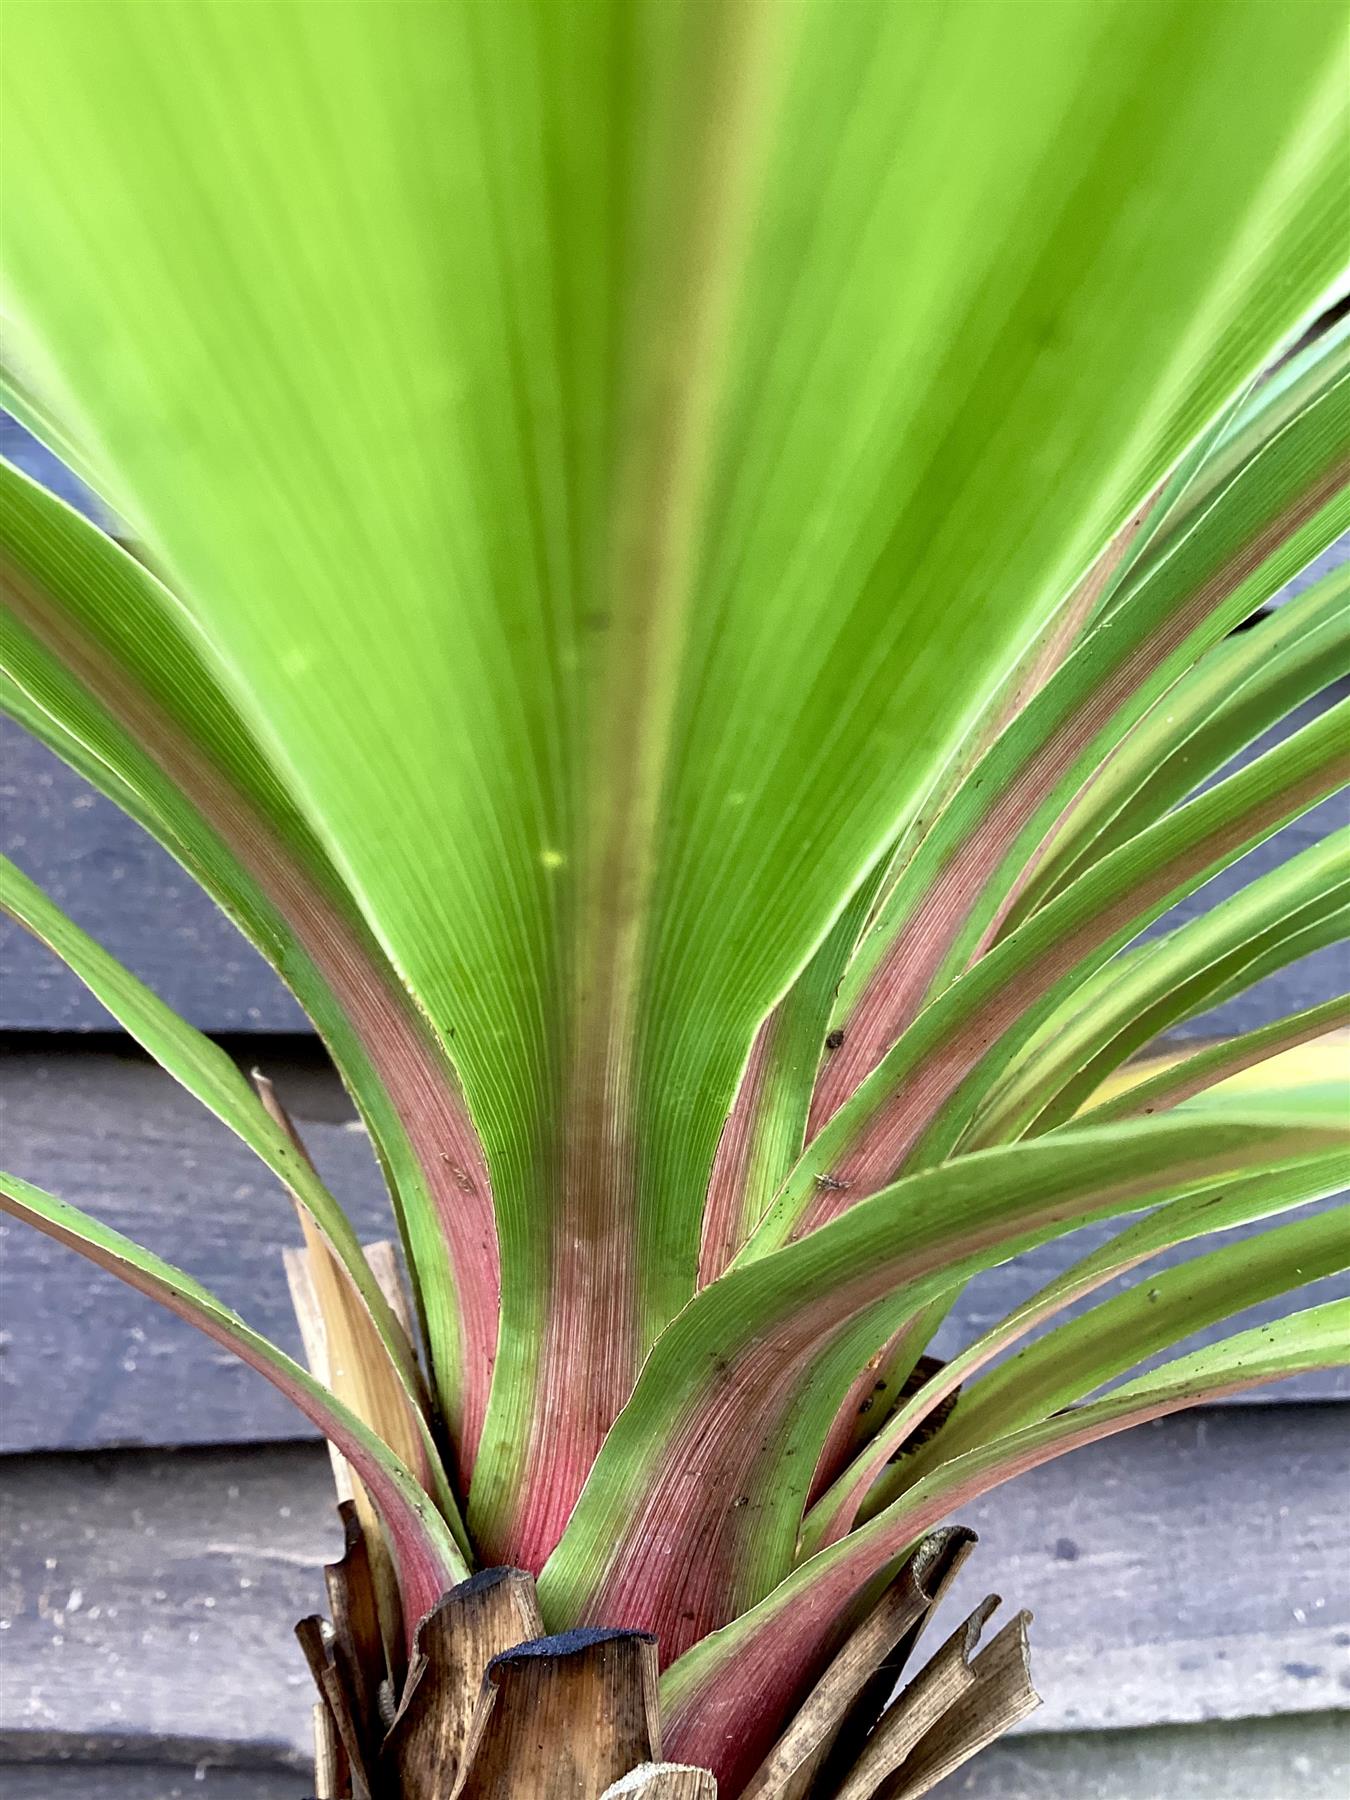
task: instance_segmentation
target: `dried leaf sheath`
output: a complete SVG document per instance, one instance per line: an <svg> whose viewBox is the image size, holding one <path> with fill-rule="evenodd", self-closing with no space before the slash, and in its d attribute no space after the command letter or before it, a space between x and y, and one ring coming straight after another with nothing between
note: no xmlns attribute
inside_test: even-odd
<svg viewBox="0 0 1350 1800"><path fill-rule="evenodd" d="M652 1643L638 1634L597 1631L542 1637L531 1577L518 1570L490 1569L453 1589L418 1629L410 1667L376 1714L367 1702L377 1677L387 1685L378 1638L362 1645L348 1600L362 1545L360 1528L349 1514L347 1554L329 1576L347 1576L333 1626L318 1618L302 1621L298 1631L322 1698L316 1722L316 1786L332 1800L439 1800L475 1794L497 1800L570 1800L605 1789L599 1800L639 1794L649 1800L716 1800L717 1782L710 1770L660 1759L661 1728ZM894 1701L891 1694L928 1620L974 1542L970 1533L948 1530L923 1543L867 1612L793 1716L780 1742L743 1790L747 1800L802 1800L817 1775L830 1791L879 1768L916 1778L936 1753L989 1740L1035 1701L1025 1681L1025 1614L973 1664L971 1658L991 1599ZM1001 1647L1015 1638L1022 1689L1009 1683L1014 1669ZM970 1689L982 1686L974 1708L968 1705Z"/></svg>

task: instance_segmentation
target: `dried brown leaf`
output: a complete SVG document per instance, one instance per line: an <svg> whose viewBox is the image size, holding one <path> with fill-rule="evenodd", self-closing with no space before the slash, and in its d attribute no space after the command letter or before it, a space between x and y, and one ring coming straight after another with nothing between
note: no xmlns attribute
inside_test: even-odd
<svg viewBox="0 0 1350 1800"><path fill-rule="evenodd" d="M538 1636L543 1629L531 1575L516 1569L485 1570L451 1591L418 1627L403 1700L384 1746L382 1765L401 1800L444 1800L462 1773L464 1750L489 1664L504 1651Z"/></svg>
<svg viewBox="0 0 1350 1800"><path fill-rule="evenodd" d="M861 1755L835 1796L835 1800L867 1800L900 1765L924 1736L977 1680L971 1661L984 1625L999 1603L998 1596L989 1596L940 1648L922 1671L894 1698L864 1746Z"/></svg>
<svg viewBox="0 0 1350 1800"><path fill-rule="evenodd" d="M845 1715L865 1685L901 1639L917 1625L931 1604L929 1595L917 1579L912 1559L895 1579L872 1610L846 1641L744 1791L743 1800L801 1800Z"/></svg>
<svg viewBox="0 0 1350 1800"><path fill-rule="evenodd" d="M572 1800L578 1795L597 1794L637 1766L660 1758L656 1639L643 1632L579 1630L530 1642L499 1656L489 1665L466 1752L467 1774L453 1791L453 1800Z"/></svg>
<svg viewBox="0 0 1350 1800"><path fill-rule="evenodd" d="M927 1732L893 1776L874 1791L876 1800L919 1800L945 1778L1041 1704L1030 1680L1027 1628L1032 1615L1022 1611L1008 1624L972 1664L974 1680Z"/></svg>

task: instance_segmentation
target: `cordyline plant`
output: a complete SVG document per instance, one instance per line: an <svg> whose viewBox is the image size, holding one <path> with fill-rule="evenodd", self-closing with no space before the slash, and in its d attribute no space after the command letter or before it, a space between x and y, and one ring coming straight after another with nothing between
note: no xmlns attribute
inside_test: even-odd
<svg viewBox="0 0 1350 1800"><path fill-rule="evenodd" d="M326 1795L706 1796L917 1796L1031 1705L1021 1616L973 1660L986 1603L888 1709L900 1667L971 1536L942 1522L1005 1478L1145 1419L1347 1358L1347 1304L1317 1305L1113 1383L1201 1328L1350 1263L1345 1213L1306 1208L1345 1178L1343 1099L1332 1079L1228 1078L1347 1022L1344 998L1131 1079L1114 1073L1153 1037L1345 932L1350 902L1341 830L1176 928L1140 937L1178 902L1346 781L1346 702L1232 768L1234 757L1347 667L1350 576L1333 571L1267 617L1264 603L1350 525L1350 329L1332 321L1345 175L1338 8L1296 4L589 4L9 4L5 21L9 403L103 498L113 536L6 469L4 697L13 714L169 848L276 968L319 1031L366 1124L389 1188L412 1307L388 1247L368 1258L277 1104L11 869L4 903L290 1190L307 1243L291 1262L311 1373L153 1254L18 1178L4 1205L197 1324L284 1390L340 1452L349 1548L328 1575L333 1620L299 1628L320 1688L318 1784ZM927 1347L973 1275L1095 1220L1120 1228L942 1366Z"/></svg>

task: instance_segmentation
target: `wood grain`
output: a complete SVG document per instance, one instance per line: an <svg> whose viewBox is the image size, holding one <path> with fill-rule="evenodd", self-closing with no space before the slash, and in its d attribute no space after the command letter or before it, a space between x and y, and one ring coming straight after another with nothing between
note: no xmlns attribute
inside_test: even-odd
<svg viewBox="0 0 1350 1800"><path fill-rule="evenodd" d="M1350 1788L1350 1736L1343 1714L1323 1714L1192 1726L1046 1735L1018 1734L984 1752L948 1784L947 1800L1161 1800L1340 1800ZM212 1765L87 1763L0 1765L0 1790L7 1800L307 1800L313 1788L302 1773L256 1767L237 1771Z"/></svg>
<svg viewBox="0 0 1350 1800"><path fill-rule="evenodd" d="M438 1608L420 1623L405 1693L383 1750L384 1765L391 1771L396 1792L410 1800L438 1800L451 1791L463 1765L466 1746L489 1664L501 1653L543 1632L532 1576L520 1570L492 1569L481 1571L447 1595Z"/></svg>
<svg viewBox="0 0 1350 1800"><path fill-rule="evenodd" d="M540 1638L501 1653L488 1665L465 1752L466 1773L453 1791L464 1800L577 1800L578 1796L598 1794L619 1778L660 1755L656 1639L638 1632L577 1629L557 1636Z"/></svg>
<svg viewBox="0 0 1350 1800"><path fill-rule="evenodd" d="M232 1769L205 1764L112 1764L101 1762L13 1765L0 1763L0 1790L7 1800L312 1800L313 1780L295 1771L262 1768Z"/></svg>
<svg viewBox="0 0 1350 1800"><path fill-rule="evenodd" d="M191 1022L212 1033L308 1031L307 1019L272 971L175 860L135 824L10 719L0 717L0 847L71 916ZM0 920L0 1029L59 1031L116 1029L115 1022L62 964L10 919Z"/></svg>

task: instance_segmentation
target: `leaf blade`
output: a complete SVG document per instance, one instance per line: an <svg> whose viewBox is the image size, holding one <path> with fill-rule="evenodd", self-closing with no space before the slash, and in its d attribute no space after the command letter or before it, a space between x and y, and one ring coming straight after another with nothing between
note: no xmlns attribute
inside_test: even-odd
<svg viewBox="0 0 1350 1800"><path fill-rule="evenodd" d="M496 1336L497 1274L490 1190L480 1148L452 1068L354 909L340 880L177 615L179 603L162 582L70 508L0 463L0 549L7 607L0 660L25 699L20 709L28 726L147 828L207 890L275 967L314 1020L371 1130L405 1240L439 1396L466 1465L471 1463L482 1421Z"/></svg>
<svg viewBox="0 0 1350 1800"><path fill-rule="evenodd" d="M672 1655L755 1600L790 1565L817 1455L854 1372L903 1320L977 1270L1084 1222L1211 1186L1219 1175L1317 1160L1346 1142L1339 1107L1326 1100L1316 1112L1279 1121L1187 1120L1181 1113L1102 1133L1063 1133L946 1163L903 1180L793 1244L740 1266L707 1287L663 1335L601 1452L560 1544L539 1578L545 1613L566 1624L614 1618L654 1631Z"/></svg>
<svg viewBox="0 0 1350 1800"><path fill-rule="evenodd" d="M896 1452L948 1397L989 1361L1031 1329L1109 1281L1182 1244L1270 1217L1338 1191L1346 1172L1343 1152L1297 1168L1256 1174L1164 1204L1119 1232L1106 1244L1069 1267L956 1354L906 1402L899 1404L878 1434L813 1507L803 1523L801 1556L808 1556L851 1531L864 1501L876 1511L870 1497Z"/></svg>
<svg viewBox="0 0 1350 1800"><path fill-rule="evenodd" d="M827 1625L863 1580L952 1510L991 1487L1060 1454L1185 1407L1236 1393L1270 1379L1350 1363L1350 1302L1333 1302L1235 1337L1172 1363L1100 1400L961 1457L845 1539L812 1557L750 1613L703 1641L664 1674L662 1688L672 1754L701 1758L725 1774L753 1757L757 1745L737 1743L744 1727L746 1696L757 1693L767 1714L801 1678L797 1666L817 1659Z"/></svg>
<svg viewBox="0 0 1350 1800"><path fill-rule="evenodd" d="M469 1574L460 1548L431 1501L385 1444L301 1367L249 1327L193 1279L70 1205L18 1178L0 1176L0 1209L76 1250L207 1333L279 1387L348 1458L375 1499L389 1534L399 1571L410 1642L417 1621L432 1609L442 1592Z"/></svg>

